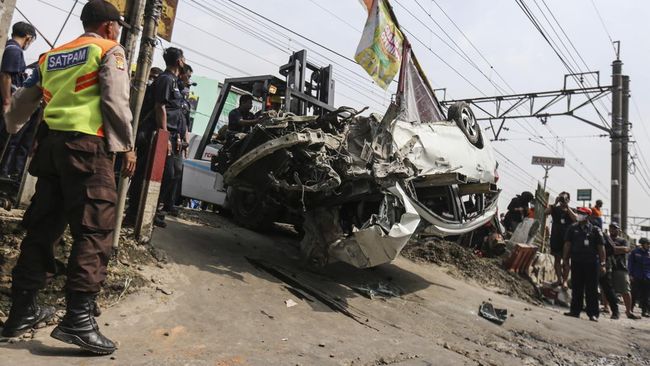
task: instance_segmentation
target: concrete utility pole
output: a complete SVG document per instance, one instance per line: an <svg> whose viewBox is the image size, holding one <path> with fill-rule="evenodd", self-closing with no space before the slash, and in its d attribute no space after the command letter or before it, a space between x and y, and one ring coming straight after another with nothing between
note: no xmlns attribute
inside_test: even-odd
<svg viewBox="0 0 650 366"><path fill-rule="evenodd" d="M613 70L612 75L612 123L611 146L611 199L610 203L612 220L621 223L621 206L622 162L622 140L623 136L622 131L623 127L622 118L622 66L623 64L621 60L617 58L612 65Z"/></svg>
<svg viewBox="0 0 650 366"><path fill-rule="evenodd" d="M132 62L135 51L137 40L140 34L142 20L146 3L146 0L135 0L127 2L127 7L125 13L125 21L132 26L130 30L123 29L121 40L121 43L125 49L125 54L130 71L130 66Z"/></svg>
<svg viewBox="0 0 650 366"><path fill-rule="evenodd" d="M4 50L4 46L7 40L9 35L9 31L16 3L16 0L0 0L0 61L2 58Z"/></svg>
<svg viewBox="0 0 650 366"><path fill-rule="evenodd" d="M132 83L132 91L130 97L130 104L133 115L133 136L135 137L138 128L140 115L150 69L153 61L153 54L156 42L156 32L162 8L162 0L147 0L145 5L144 16L145 20L138 58L135 78ZM121 230L129 178L125 177L120 177L118 191L116 230L113 243L113 247L116 251L119 246L120 229ZM145 162L138 162L141 164Z"/></svg>
<svg viewBox="0 0 650 366"><path fill-rule="evenodd" d="M621 114L622 118L622 138L621 161L621 220L620 224L623 232L626 232L628 220L628 179L629 157L629 130L630 126L629 117L629 99L630 93L629 84L630 80L628 75L624 75L622 78L622 110Z"/></svg>

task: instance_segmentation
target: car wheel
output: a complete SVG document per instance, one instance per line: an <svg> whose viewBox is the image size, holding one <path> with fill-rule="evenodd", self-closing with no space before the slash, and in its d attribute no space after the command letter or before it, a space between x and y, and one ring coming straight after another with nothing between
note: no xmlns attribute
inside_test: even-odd
<svg viewBox="0 0 650 366"><path fill-rule="evenodd" d="M471 144L479 146L481 142L481 131L480 126L476 120L474 114L468 104L464 102L458 102L449 107L448 114L448 121L454 121L463 132Z"/></svg>
<svg viewBox="0 0 650 366"><path fill-rule="evenodd" d="M263 231L271 228L276 217L276 211L267 203L259 192L236 189L231 189L229 199L230 209L234 220L240 225L246 228L257 231Z"/></svg>

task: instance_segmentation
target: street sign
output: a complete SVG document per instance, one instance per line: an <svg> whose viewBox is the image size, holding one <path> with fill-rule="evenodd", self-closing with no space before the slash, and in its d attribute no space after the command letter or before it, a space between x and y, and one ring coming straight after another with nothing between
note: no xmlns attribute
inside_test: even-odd
<svg viewBox="0 0 650 366"><path fill-rule="evenodd" d="M534 156L532 158L532 165L553 166L555 166L564 167L565 163L565 158L550 157Z"/></svg>
<svg viewBox="0 0 650 366"><path fill-rule="evenodd" d="M592 197L592 190L590 189L578 189L577 192L577 201L591 201Z"/></svg>

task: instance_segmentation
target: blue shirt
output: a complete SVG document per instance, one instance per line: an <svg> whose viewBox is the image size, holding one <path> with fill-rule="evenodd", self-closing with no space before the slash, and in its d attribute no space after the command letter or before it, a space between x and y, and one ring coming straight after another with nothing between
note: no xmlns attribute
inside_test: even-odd
<svg viewBox="0 0 650 366"><path fill-rule="evenodd" d="M635 248L631 253L628 259L628 268L630 276L636 280L645 279L650 280L650 251L646 250L642 248Z"/></svg>
<svg viewBox="0 0 650 366"><path fill-rule="evenodd" d="M12 87L16 89L22 87L26 77L25 73L26 67L22 48L15 40L11 39L7 41L4 51L0 67L0 72L11 75Z"/></svg>

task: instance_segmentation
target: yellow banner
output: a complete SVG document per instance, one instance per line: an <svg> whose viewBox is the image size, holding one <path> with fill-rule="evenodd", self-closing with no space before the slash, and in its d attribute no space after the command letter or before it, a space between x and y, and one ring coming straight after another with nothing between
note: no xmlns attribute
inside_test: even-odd
<svg viewBox="0 0 650 366"><path fill-rule="evenodd" d="M178 0L163 0L163 5L157 31L158 36L168 41L171 41L174 23L178 4ZM124 16L126 11L127 5L131 0L106 0L113 4L120 12Z"/></svg>
<svg viewBox="0 0 650 366"><path fill-rule="evenodd" d="M174 23L178 4L178 0L164 0L161 15L158 26L157 35L169 42L171 41Z"/></svg>
<svg viewBox="0 0 650 366"><path fill-rule="evenodd" d="M129 0L107 0L107 1L115 6L120 12L121 15L124 16L126 9L127 2L129 2Z"/></svg>
<svg viewBox="0 0 650 366"><path fill-rule="evenodd" d="M355 59L368 73L379 86L386 89L398 73L400 68L403 48L404 36L395 23L392 18L388 5L385 0L374 0L359 44L355 55Z"/></svg>

